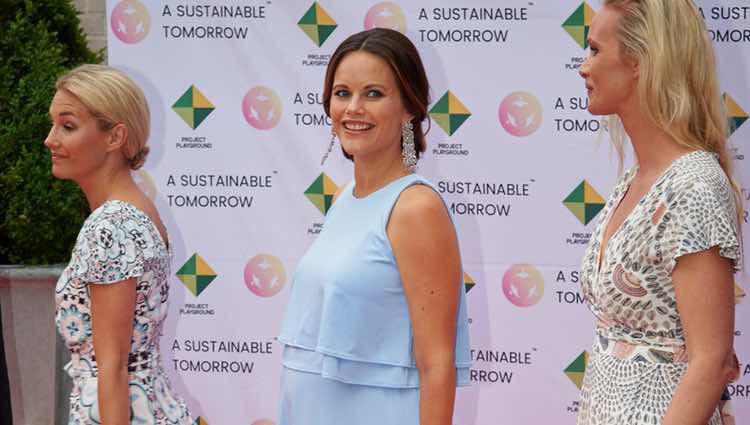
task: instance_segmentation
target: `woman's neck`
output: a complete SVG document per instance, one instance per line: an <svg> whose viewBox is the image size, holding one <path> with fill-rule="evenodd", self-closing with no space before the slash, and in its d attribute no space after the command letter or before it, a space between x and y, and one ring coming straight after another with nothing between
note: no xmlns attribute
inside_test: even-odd
<svg viewBox="0 0 750 425"><path fill-rule="evenodd" d="M654 122L643 114L638 109L631 113L619 113L624 129L630 140L639 168L639 175L645 178L654 177L662 174L674 160L693 150L681 145L665 131L657 126Z"/></svg>
<svg viewBox="0 0 750 425"><path fill-rule="evenodd" d="M400 158L394 159L381 157L369 160L355 158L354 163L354 172L356 185L354 189L354 196L360 198L365 197L390 183L395 180L411 173L404 165Z"/></svg>
<svg viewBox="0 0 750 425"><path fill-rule="evenodd" d="M84 193L88 202L91 211L95 210L108 200L117 199L118 194L125 194L137 188L128 168L124 167L117 170L102 170L77 182Z"/></svg>

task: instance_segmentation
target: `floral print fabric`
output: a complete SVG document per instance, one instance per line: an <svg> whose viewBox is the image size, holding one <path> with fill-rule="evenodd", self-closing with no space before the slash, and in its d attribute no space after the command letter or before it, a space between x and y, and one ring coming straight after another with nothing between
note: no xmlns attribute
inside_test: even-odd
<svg viewBox="0 0 750 425"><path fill-rule="evenodd" d="M615 207L620 203L637 171L637 165L621 177L603 210L584 257L582 268L582 291L590 309L597 320L595 345L587 366L582 389L578 424L655 424L660 422L687 367L684 332L678 311L672 279L672 272L680 256L718 247L721 256L732 259L736 270L740 270L742 263L737 225L737 214L731 186L715 155L707 152L696 151L677 158L655 183L611 237L602 254L600 249L604 230ZM721 418L720 409L730 410L723 404L716 409L710 425L731 424L732 417ZM706 282L706 291L711 291L710 282Z"/></svg>
<svg viewBox="0 0 750 425"><path fill-rule="evenodd" d="M147 215L130 204L117 200L104 203L87 218L77 238L69 264L64 270L56 286L56 326L73 358L65 368L73 380L73 389L70 398L70 424L101 424L97 400L97 370L92 335L89 285L111 284L132 278L136 279L136 303L128 365L131 406L131 424L193 424L186 405L172 391L158 352L159 339L167 310L171 256L156 227Z"/></svg>

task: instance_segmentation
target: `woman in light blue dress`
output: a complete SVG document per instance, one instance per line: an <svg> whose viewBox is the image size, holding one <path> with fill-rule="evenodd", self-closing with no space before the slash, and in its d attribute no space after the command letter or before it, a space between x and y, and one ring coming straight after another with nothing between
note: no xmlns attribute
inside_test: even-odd
<svg viewBox="0 0 750 425"><path fill-rule="evenodd" d="M328 212L323 230L298 265L279 339L284 345L279 425L451 425L456 386L468 384L470 359L466 305L458 243L454 227L442 198L424 178L412 173L418 157L426 147L421 122L427 118L428 84L422 62L414 45L402 33L385 29L374 29L352 35L337 48L328 65L324 88L324 108L333 121L334 136L339 138L345 156L354 162L354 180L342 189Z"/></svg>

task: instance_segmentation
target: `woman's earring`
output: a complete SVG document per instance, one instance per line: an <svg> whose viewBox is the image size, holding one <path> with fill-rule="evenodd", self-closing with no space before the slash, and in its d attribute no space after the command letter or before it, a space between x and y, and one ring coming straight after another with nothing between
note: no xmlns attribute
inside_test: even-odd
<svg viewBox="0 0 750 425"><path fill-rule="evenodd" d="M329 146L327 150L327 151L322 158L321 162L321 166L324 164L332 150L335 143L336 138L336 134L334 129L332 127L331 132L331 138Z"/></svg>
<svg viewBox="0 0 750 425"><path fill-rule="evenodd" d="M402 154L403 162L407 169L412 170L416 166L417 162L414 139L413 124L409 121L402 123L401 129L402 137Z"/></svg>

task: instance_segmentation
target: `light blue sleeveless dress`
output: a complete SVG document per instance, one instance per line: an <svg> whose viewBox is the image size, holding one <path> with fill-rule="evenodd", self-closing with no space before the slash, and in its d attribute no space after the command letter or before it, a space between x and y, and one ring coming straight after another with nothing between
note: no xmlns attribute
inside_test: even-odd
<svg viewBox="0 0 750 425"><path fill-rule="evenodd" d="M392 209L403 190L415 184L431 185L421 176L411 174L396 180L364 198L354 198L353 193L354 181L348 185L328 212L323 229L300 262L295 274L290 298L278 340L284 344L280 402L279 425L419 425L419 376L415 364L413 337L406 298L386 229ZM460 291L455 349L458 386L468 385L470 360L466 300L462 282L456 282L456 291Z"/></svg>

